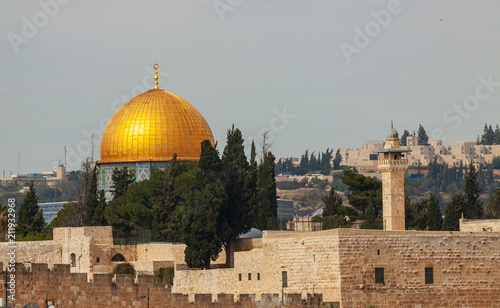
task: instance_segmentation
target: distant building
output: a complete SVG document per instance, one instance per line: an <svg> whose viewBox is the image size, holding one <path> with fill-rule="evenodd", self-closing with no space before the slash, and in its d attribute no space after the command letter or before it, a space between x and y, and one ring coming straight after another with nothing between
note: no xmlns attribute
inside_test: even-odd
<svg viewBox="0 0 500 308"><path fill-rule="evenodd" d="M57 212L63 208L65 204L71 203L68 201L63 201L61 202L55 202L39 203L38 205L41 210L42 210L44 219L47 224L50 224L55 217L57 216Z"/></svg>
<svg viewBox="0 0 500 308"><path fill-rule="evenodd" d="M54 170L40 173L15 174L13 174L9 177L4 178L0 178L0 181L7 183L13 182L21 184L29 184L30 182L39 183L45 183L52 187L55 183L55 182L63 180L67 180L67 174L65 166L60 163L55 168L54 166Z"/></svg>
<svg viewBox="0 0 500 308"><path fill-rule="evenodd" d="M310 232L315 231L321 231L322 229L322 223L320 222L313 222L312 220L312 216L301 216L295 215L293 219L293 220L287 222L286 225L286 230L289 231Z"/></svg>
<svg viewBox="0 0 500 308"><path fill-rule="evenodd" d="M471 161L477 167L481 164L491 163L494 157L500 156L500 145L478 145L473 141L462 141L458 142L454 145L443 145L441 140L430 140L428 145L422 145L418 144L418 136L407 136L407 146L401 146L401 148L411 150L411 153L407 154L405 158L408 159L409 166L426 166L437 156L437 163L447 163L450 167L454 166L457 167L461 163L466 167ZM341 149L340 153L342 156L342 164L352 166L362 171L373 171L377 170L377 161L380 156L372 152L384 149L385 142L381 141L373 143L363 144L361 148Z"/></svg>

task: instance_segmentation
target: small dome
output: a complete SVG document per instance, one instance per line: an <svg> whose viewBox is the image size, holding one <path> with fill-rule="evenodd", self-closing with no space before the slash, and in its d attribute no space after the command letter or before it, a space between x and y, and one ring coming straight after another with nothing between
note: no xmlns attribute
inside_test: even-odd
<svg viewBox="0 0 500 308"><path fill-rule="evenodd" d="M399 135L397 131L393 126L392 120L391 122L391 127L388 132L387 135L387 139L399 139Z"/></svg>

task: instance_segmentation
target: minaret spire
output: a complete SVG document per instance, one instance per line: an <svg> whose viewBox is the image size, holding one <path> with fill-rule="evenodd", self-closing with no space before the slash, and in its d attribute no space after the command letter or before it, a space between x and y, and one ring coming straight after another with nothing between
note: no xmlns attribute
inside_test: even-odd
<svg viewBox="0 0 500 308"><path fill-rule="evenodd" d="M155 73L155 78L154 76L155 82L155 88L153 89L159 89L158 84L158 70L159 66L156 62L154 65Z"/></svg>

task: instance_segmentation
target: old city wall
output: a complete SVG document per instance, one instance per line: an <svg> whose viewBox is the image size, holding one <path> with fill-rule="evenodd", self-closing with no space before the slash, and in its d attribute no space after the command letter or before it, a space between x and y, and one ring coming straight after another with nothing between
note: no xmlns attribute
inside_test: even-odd
<svg viewBox="0 0 500 308"><path fill-rule="evenodd" d="M191 302L186 295L172 293L170 287L154 284L152 276L142 275L135 277L124 275L113 276L96 274L90 282L87 281L87 274L70 273L70 265L54 265L53 271L49 271L46 264L32 264L29 271L19 262L16 266L16 286L15 301L9 300L6 304L17 307L22 307L27 304L32 303L41 308L47 308L47 300L54 301L55 307L91 307L95 308L120 307L174 307L178 308L197 307L245 308L270 307L325 307L321 295L309 295L303 301L300 294L289 294L281 301L278 294L263 294L259 301L255 300L254 295L242 294L236 297L232 294L218 294L214 297L210 294L196 294ZM0 277L0 294L6 294L5 286L6 276L4 272ZM331 307L339 307L338 303L332 303Z"/></svg>
<svg viewBox="0 0 500 308"><path fill-rule="evenodd" d="M253 241L256 247L263 247L249 250L252 245L250 240L240 243L238 249L245 249L234 253L234 267L208 270L176 270L174 281L174 291L192 296L198 293L208 293L212 294L223 293L239 294L243 292L255 294L257 299L264 293L288 293L301 294L304 299L308 293L322 293L326 302L336 302L340 300L340 276L338 256L338 233L335 229L321 232L309 233L275 232L265 231L262 239ZM286 272L287 286L283 287L283 272Z"/></svg>
<svg viewBox="0 0 500 308"><path fill-rule="evenodd" d="M402 232L390 231L346 230L340 231L340 265L342 280L342 307L358 307L360 302L378 307L500 307L500 234L487 232L471 234L460 232ZM375 283L375 267L384 269L384 283ZM433 268L433 284L425 284L425 267Z"/></svg>
<svg viewBox="0 0 500 308"><path fill-rule="evenodd" d="M16 253L16 261L22 263L32 262L33 263L46 263L52 267L55 263L62 263L62 248L59 242L53 241L38 241L34 242L14 242ZM5 243L0 243L0 262L6 265L9 261L9 258L7 254L12 248L12 244L3 242Z"/></svg>

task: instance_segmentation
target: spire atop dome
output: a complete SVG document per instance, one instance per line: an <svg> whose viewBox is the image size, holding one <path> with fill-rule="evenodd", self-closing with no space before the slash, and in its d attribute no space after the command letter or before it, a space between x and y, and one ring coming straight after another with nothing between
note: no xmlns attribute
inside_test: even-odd
<svg viewBox="0 0 500 308"><path fill-rule="evenodd" d="M387 139L389 140L396 139L400 138L398 137L398 133L397 131L393 126L393 122L391 119L391 125L390 129L387 134Z"/></svg>
<svg viewBox="0 0 500 308"><path fill-rule="evenodd" d="M154 76L155 82L155 88L153 89L159 89L158 84L158 72L159 66L156 62L154 65L155 73L155 78Z"/></svg>

